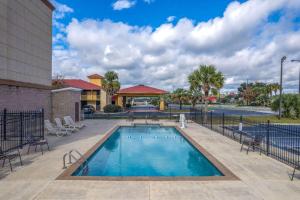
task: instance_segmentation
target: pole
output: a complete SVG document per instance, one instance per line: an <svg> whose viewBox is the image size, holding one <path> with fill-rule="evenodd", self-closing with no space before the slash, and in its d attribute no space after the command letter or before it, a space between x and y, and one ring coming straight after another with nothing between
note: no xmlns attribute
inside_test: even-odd
<svg viewBox="0 0 300 200"><path fill-rule="evenodd" d="M283 66L284 61L286 60L286 56L284 56L281 58L281 62L280 75L280 88L279 103L279 119L281 119L282 111L282 85L283 87L282 82Z"/></svg>

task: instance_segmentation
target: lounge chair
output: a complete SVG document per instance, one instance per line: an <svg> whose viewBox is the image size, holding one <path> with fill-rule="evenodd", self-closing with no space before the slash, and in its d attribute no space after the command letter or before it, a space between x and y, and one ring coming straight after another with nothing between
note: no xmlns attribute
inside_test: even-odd
<svg viewBox="0 0 300 200"><path fill-rule="evenodd" d="M61 120L62 119L58 118L53 119L55 120L56 125L60 130L64 130L72 132L74 132L78 130L74 127L68 127L63 125Z"/></svg>
<svg viewBox="0 0 300 200"><path fill-rule="evenodd" d="M12 171L12 169L11 160L12 160L18 157L20 161L20 164L23 165L22 160L19 149L17 149L17 152L13 153L14 152L8 153L4 153L1 146L0 147L0 160L4 160L3 161L2 167L4 167L6 159L8 159L11 171Z"/></svg>
<svg viewBox="0 0 300 200"><path fill-rule="evenodd" d="M49 145L47 140L45 139L40 140L40 139L38 140L36 139L31 135L26 138L29 146L28 145L28 149L27 154L29 154L30 148L31 146L35 146L35 151L37 150L37 146L40 146L40 148L43 156L43 147L41 146L46 145L47 145L48 151L50 151Z"/></svg>
<svg viewBox="0 0 300 200"><path fill-rule="evenodd" d="M53 126L51 122L48 120L46 120L44 121L46 130L49 135L55 135L59 137L64 136L72 134L66 130L61 130Z"/></svg>
<svg viewBox="0 0 300 200"><path fill-rule="evenodd" d="M80 129L86 126L86 125L82 123L78 123L74 122L72 118L70 117L72 116L65 116L64 119L66 125L77 128L78 129Z"/></svg>
<svg viewBox="0 0 300 200"><path fill-rule="evenodd" d="M240 131L241 134L244 135L244 140L243 138L242 145L240 151L242 151L245 144L248 145L247 151L247 155L251 147L253 148L253 152L254 151L256 147L257 148L259 149L261 155L262 148L261 150L261 144L263 140L264 137L262 135L258 134L254 135L256 136L249 135L245 132Z"/></svg>

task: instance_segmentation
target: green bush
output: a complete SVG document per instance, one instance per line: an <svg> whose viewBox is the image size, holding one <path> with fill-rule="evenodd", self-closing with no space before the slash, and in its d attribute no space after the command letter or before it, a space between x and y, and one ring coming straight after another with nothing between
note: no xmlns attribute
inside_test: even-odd
<svg viewBox="0 0 300 200"><path fill-rule="evenodd" d="M105 113L112 113L121 112L122 110L122 108L121 107L117 105L116 105L111 104L107 105L103 108Z"/></svg>
<svg viewBox="0 0 300 200"><path fill-rule="evenodd" d="M282 96L282 116L284 117L296 119L296 118L300 118L300 95L296 94L285 94L283 95ZM279 96L277 96L273 99L272 100L271 105L271 109L274 111L279 111Z"/></svg>

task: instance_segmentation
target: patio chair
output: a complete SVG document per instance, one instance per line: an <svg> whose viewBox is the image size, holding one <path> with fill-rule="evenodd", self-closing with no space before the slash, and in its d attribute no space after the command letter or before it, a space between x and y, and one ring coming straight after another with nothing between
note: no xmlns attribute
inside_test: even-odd
<svg viewBox="0 0 300 200"><path fill-rule="evenodd" d="M63 125L61 120L62 119L58 118L53 119L55 120L56 125L60 130L64 130L72 132L75 132L77 129L73 127L67 127Z"/></svg>
<svg viewBox="0 0 300 200"><path fill-rule="evenodd" d="M242 151L245 144L248 145L247 151L247 155L251 147L253 148L253 151L255 151L255 148L258 148L260 152L260 156L261 155L261 151L262 151L261 147L261 143L262 143L264 137L262 135L258 134L254 135L256 136L249 135L245 132L240 131L240 134L244 135L244 139L243 139L240 151Z"/></svg>
<svg viewBox="0 0 300 200"><path fill-rule="evenodd" d="M134 121L135 117L134 118L134 113L133 112L129 112L127 120L130 121Z"/></svg>
<svg viewBox="0 0 300 200"><path fill-rule="evenodd" d="M86 125L82 123L78 123L74 122L72 118L70 117L72 116L64 116L64 120L65 122L68 126L72 126L78 129L80 129L86 126Z"/></svg>
<svg viewBox="0 0 300 200"><path fill-rule="evenodd" d="M45 128L48 134L51 135L55 135L59 137L63 136L70 135L70 134L71 133L66 130L61 130L53 126L51 122L49 120L45 120L44 122L45 126Z"/></svg>
<svg viewBox="0 0 300 200"><path fill-rule="evenodd" d="M45 139L40 139L38 140L36 139L31 135L26 138L26 139L28 143L28 149L27 154L29 154L30 148L31 146L35 146L35 153L37 149L37 145L38 147L39 145L43 156L43 146L46 145L47 145L48 151L50 151L49 145L47 140Z"/></svg>
<svg viewBox="0 0 300 200"><path fill-rule="evenodd" d="M12 171L12 167L11 160L16 159L14 158L19 158L21 166L22 164L23 166L21 155L19 149L17 149L17 152L13 153L14 152L7 153L9 152L3 152L1 145L0 148L0 160L4 160L3 161L2 167L4 167L6 159L10 162L9 163L11 171Z"/></svg>
<svg viewBox="0 0 300 200"><path fill-rule="evenodd" d="M300 172L300 160L297 165L296 163L294 166L294 169L292 174L290 178L291 180L292 181L293 181L295 174L296 170L299 170Z"/></svg>

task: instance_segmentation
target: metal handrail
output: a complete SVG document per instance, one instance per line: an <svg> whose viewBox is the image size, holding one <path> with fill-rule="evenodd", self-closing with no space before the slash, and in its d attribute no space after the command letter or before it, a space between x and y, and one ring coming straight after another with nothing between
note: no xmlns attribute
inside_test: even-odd
<svg viewBox="0 0 300 200"><path fill-rule="evenodd" d="M69 160L68 164L72 164L72 157L75 161L75 162L79 160L79 159L83 159L84 161L84 165L85 163L88 168L88 163L86 158L77 150L75 149L73 149L68 152L64 154L63 159L63 169L66 169L67 168L66 163L66 156L70 157L69 158ZM74 153L72 152L76 152L80 157L78 158L72 154Z"/></svg>

